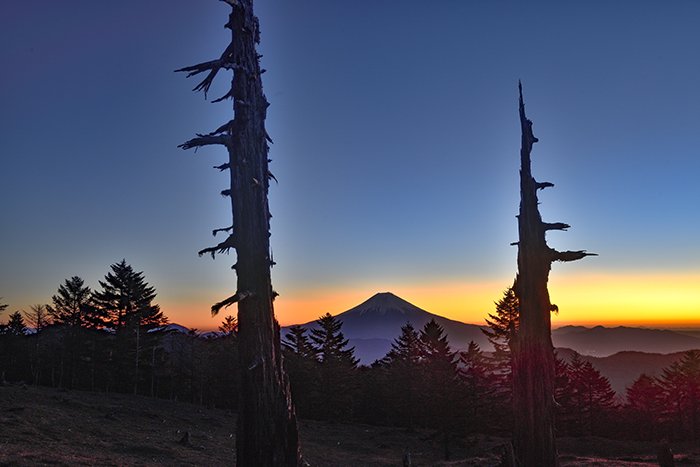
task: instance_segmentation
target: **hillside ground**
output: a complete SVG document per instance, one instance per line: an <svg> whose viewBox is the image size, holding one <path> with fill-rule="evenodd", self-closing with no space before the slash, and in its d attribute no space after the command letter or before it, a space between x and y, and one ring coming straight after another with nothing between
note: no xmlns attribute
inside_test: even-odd
<svg viewBox="0 0 700 467"><path fill-rule="evenodd" d="M21 385L0 387L0 466L55 465L145 466L154 465L233 465L235 460L235 415L223 410L206 408L191 404L136 396L61 390ZM305 460L312 466L390 466L401 465L404 452L410 450L413 466L496 466L503 448L504 438L481 436L452 442L450 461L444 461L444 448L441 440L428 431L409 432L400 428L301 421L301 435ZM646 443L632 443L590 438L566 438L559 441L562 466L589 466L604 465L627 466L655 465L656 446ZM700 465L700 450L680 445L675 446L677 465Z"/></svg>

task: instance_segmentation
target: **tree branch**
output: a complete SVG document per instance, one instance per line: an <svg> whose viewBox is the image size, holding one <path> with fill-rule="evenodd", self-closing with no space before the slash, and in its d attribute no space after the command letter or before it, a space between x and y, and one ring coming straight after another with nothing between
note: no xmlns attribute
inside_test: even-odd
<svg viewBox="0 0 700 467"><path fill-rule="evenodd" d="M569 227L570 229L570 225L563 223L560 222L556 223L547 223L543 222L542 224L545 231L552 230L559 230L566 231Z"/></svg>
<svg viewBox="0 0 700 467"><path fill-rule="evenodd" d="M177 146L185 150L209 145L213 145L217 144L226 146L230 143L230 139L231 139L229 135L205 135L197 134L197 137L189 140L182 144Z"/></svg>
<svg viewBox="0 0 700 467"><path fill-rule="evenodd" d="M223 171L231 168L229 163L225 163L218 166L216 166L212 167L219 170L219 171Z"/></svg>
<svg viewBox="0 0 700 467"><path fill-rule="evenodd" d="M215 236L219 232L228 232L233 230L233 226L229 226L231 227L220 228L212 230L212 235Z"/></svg>
<svg viewBox="0 0 700 467"><path fill-rule="evenodd" d="M228 60L232 55L234 46L232 41L224 51L219 59L204 62L191 66L175 70L177 72L188 72L187 78L209 70L207 75L198 85L193 88L194 92L203 91L206 99L209 89L214 79L220 68L227 68Z"/></svg>
<svg viewBox="0 0 700 467"><path fill-rule="evenodd" d="M551 256L553 261L569 262L579 260L587 256L598 256L594 253L589 253L585 250L573 251L565 251L561 252L553 249L550 249Z"/></svg>
<svg viewBox="0 0 700 467"><path fill-rule="evenodd" d="M537 190L542 189L550 187L554 187L554 184L550 182L539 182L535 181L535 185Z"/></svg>
<svg viewBox="0 0 700 467"><path fill-rule="evenodd" d="M247 298L251 297L253 294L247 291L243 291L237 292L234 295L227 298L222 301L215 304L211 306L211 312L212 316L216 316L221 309L228 307L235 303L242 301Z"/></svg>
<svg viewBox="0 0 700 467"><path fill-rule="evenodd" d="M232 248L236 247L235 237L231 233L227 239L217 245L213 247L206 248L197 252L200 257L205 254L211 254L212 258L215 258L215 253L227 253Z"/></svg>

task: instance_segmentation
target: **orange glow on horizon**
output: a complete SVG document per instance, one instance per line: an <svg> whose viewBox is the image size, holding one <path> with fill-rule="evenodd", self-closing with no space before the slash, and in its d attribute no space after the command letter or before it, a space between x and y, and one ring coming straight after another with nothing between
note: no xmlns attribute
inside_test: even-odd
<svg viewBox="0 0 700 467"><path fill-rule="evenodd" d="M570 324L590 326L598 325L611 326L623 325L653 327L700 327L700 272L653 274L630 273L575 275L551 275L549 287L552 302L558 305L560 313L552 316L553 328ZM501 298L503 292L511 283L507 280L480 280L466 279L416 284L405 283L357 284L343 288L299 289L282 293L275 302L276 313L281 326L311 322L327 312L335 315L356 306L376 293L389 291L425 310L455 320L482 325L488 313L494 312L494 302ZM218 317L210 317L209 308L212 300L203 300L201 296L172 304L161 302L162 308L171 321L202 330L216 329L226 315L237 313L234 307L222 311Z"/></svg>

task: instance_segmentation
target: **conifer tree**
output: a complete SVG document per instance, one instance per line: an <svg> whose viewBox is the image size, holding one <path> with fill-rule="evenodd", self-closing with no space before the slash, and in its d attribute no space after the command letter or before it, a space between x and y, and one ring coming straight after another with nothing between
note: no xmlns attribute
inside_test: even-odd
<svg viewBox="0 0 700 467"><path fill-rule="evenodd" d="M384 358L379 361L380 366L386 369L387 383L391 388L392 397L388 401L391 405L391 410L396 418L395 423L405 426L412 430L424 415L419 402L425 395L424 391L426 387L422 363L424 352L420 336L411 323L407 323L401 327L401 333L393 342L390 350Z"/></svg>
<svg viewBox="0 0 700 467"><path fill-rule="evenodd" d="M424 353L420 336L411 323L409 321L401 327L401 334L394 341L391 345L391 349L382 360L382 363L392 365L399 364L413 366L417 365L420 361Z"/></svg>
<svg viewBox="0 0 700 467"><path fill-rule="evenodd" d="M675 435L685 435L693 439L698 439L700 426L700 351L692 350L683 354L682 358L663 370L659 380L664 395L665 405L669 407L669 418L674 421Z"/></svg>
<svg viewBox="0 0 700 467"><path fill-rule="evenodd" d="M347 419L352 417L353 407L354 377L358 362L354 355L354 347L348 347L349 342L342 333L342 322L328 313L316 320L317 328L312 329L310 338L314 350L318 356L320 377L318 392L320 400L321 417L329 419Z"/></svg>
<svg viewBox="0 0 700 467"><path fill-rule="evenodd" d="M448 339L443 328L432 318L420 332L420 338L422 349L424 376L428 384L429 398L423 401L427 410L432 416L429 424L438 429L444 440L444 454L445 460L449 460L450 454L450 439L457 426L459 418L453 409L453 403L457 399L458 389L455 384L457 377L455 352L451 350Z"/></svg>
<svg viewBox="0 0 700 467"><path fill-rule="evenodd" d="M236 463L242 466L295 466L301 464L296 417L283 364L278 324L275 320L273 302L276 295L272 288L270 270L274 263L270 248L270 212L268 202L268 189L272 175L268 167L268 144L271 140L264 127L268 103L262 91L260 57L255 48L260 41L259 22L253 11L253 0L223 0L232 8L226 26L231 32L231 40L219 58L180 69L192 76L206 72L206 77L193 89L206 95L219 70L233 70L230 90L214 103L232 99L234 117L211 132L199 135L179 146L185 149L214 145L224 146L228 154L228 160L215 168L229 171L230 186L220 193L231 198L232 225L212 232L231 232L226 239L214 246L201 250L199 255L227 253L232 249L236 250L237 261L234 266L237 276L236 293L212 306L213 314L226 307L238 302L240 379L239 404L236 450Z"/></svg>
<svg viewBox="0 0 700 467"><path fill-rule="evenodd" d="M583 435L600 434L604 426L602 422L615 406L615 393L612 389L609 380L600 374L598 370L594 368L590 362L582 360L578 354L574 355L568 366L568 372L569 384L568 393L570 397L568 401L568 411L572 414L573 434Z"/></svg>
<svg viewBox="0 0 700 467"><path fill-rule="evenodd" d="M148 336L147 331L167 323L167 319L163 314L158 305L153 303L156 296L155 288L149 285L145 280L143 272L137 272L123 260L110 266L112 271L107 273L104 281L98 281L102 289L93 292L92 303L101 315L106 317L105 323L116 332L116 336L118 371L117 381L123 384L130 379L134 394L138 392L141 362L146 356L142 354L142 349L148 347L149 342L143 340L155 339L153 335ZM131 362L126 357L130 354Z"/></svg>
<svg viewBox="0 0 700 467"><path fill-rule="evenodd" d="M473 433L482 429L490 422L489 414L493 414L501 403L494 373L492 366L478 345L471 340L466 351L459 352L459 364L458 373L461 384L462 397L466 418L466 432Z"/></svg>
<svg viewBox="0 0 700 467"><path fill-rule="evenodd" d="M493 346L496 352L505 355L510 359L510 343L517 333L519 325L519 306L518 299L515 293L516 283L514 285L505 290L501 299L495 303L496 307L495 314L489 313L488 315L490 319L485 319L487 325L489 329L482 329L482 331Z"/></svg>
<svg viewBox="0 0 700 467"><path fill-rule="evenodd" d="M231 315L229 315L224 318L224 320L218 329L225 336L235 336L238 331L238 325L237 318Z"/></svg>
<svg viewBox="0 0 700 467"><path fill-rule="evenodd" d="M83 279L77 276L73 276L58 287L57 294L52 296L52 305L48 305L48 311L52 318L55 324L60 324L75 327L80 327L87 328L99 326L104 324L92 311L90 304L91 300L91 289L85 285Z"/></svg>
<svg viewBox="0 0 700 467"><path fill-rule="evenodd" d="M354 347L347 348L349 340L345 338L342 332L342 322L327 312L317 320L318 327L311 330L311 341L318 356L320 362L325 365L341 365L350 368L355 368L359 362L354 355Z"/></svg>
<svg viewBox="0 0 700 467"><path fill-rule="evenodd" d="M655 378L642 373L626 390L626 403L625 407L628 417L628 421L627 425L631 430L636 431L636 438L643 440L655 440L659 438L660 425L660 421L663 417L663 409L664 404L663 395L663 389Z"/></svg>
<svg viewBox="0 0 700 467"><path fill-rule="evenodd" d="M282 345L285 357L285 368L288 373L295 407L299 415L303 417L321 417L319 388L321 384L319 363L317 351L310 341L306 329L297 325L289 328L282 341Z"/></svg>
<svg viewBox="0 0 700 467"><path fill-rule="evenodd" d="M6 332L11 335L18 336L23 336L27 334L27 327L23 316L20 311L15 311L9 315L8 324L7 322Z"/></svg>

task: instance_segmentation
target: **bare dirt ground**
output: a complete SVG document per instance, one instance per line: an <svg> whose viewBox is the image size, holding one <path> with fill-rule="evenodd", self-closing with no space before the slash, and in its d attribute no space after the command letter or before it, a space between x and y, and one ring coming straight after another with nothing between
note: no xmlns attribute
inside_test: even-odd
<svg viewBox="0 0 700 467"><path fill-rule="evenodd" d="M59 390L46 388L21 386L2 386L0 390L0 466L60 465L73 466L152 466L156 465L181 466L221 466L235 464L235 415L223 410L209 409L195 405L136 396ZM401 466L404 452L409 449L414 466L497 466L505 439L483 436L453 441L449 461L444 461L444 446L441 439L434 437L430 431L409 431L399 428L303 421L300 425L305 460L312 466ZM630 443L594 438L566 438L559 441L562 466L655 466L656 446L646 443ZM700 449L691 450L689 446L675 446L677 465L700 465Z"/></svg>

